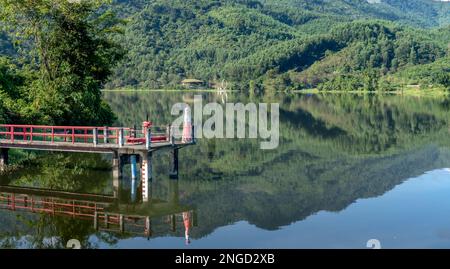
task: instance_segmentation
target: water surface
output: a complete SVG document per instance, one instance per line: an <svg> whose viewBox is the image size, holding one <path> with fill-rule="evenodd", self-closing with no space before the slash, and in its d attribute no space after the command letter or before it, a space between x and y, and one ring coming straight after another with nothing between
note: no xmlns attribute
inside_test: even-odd
<svg viewBox="0 0 450 269"><path fill-rule="evenodd" d="M113 224L108 226L98 222L96 229L92 219L75 216L60 216L49 213L35 213L18 209L14 211L6 204L0 212L0 243L2 247L38 248L43 247L64 247L68 240L74 238L80 240L83 247L102 248L365 248L368 239L378 239L384 248L450 248L450 140L449 136L450 104L448 100L394 96L322 95L308 95L242 96L236 93L225 96L212 93L203 93L205 100L216 102L280 102L280 145L276 150L264 151L259 148L259 141L250 139L201 139L197 145L180 151L180 176L178 181L168 179L168 152L158 152L155 157L152 203L143 204L139 192L140 182L130 180L129 166L118 190L113 187L110 156L83 154L58 154L26 153L38 156L17 171L0 177L1 184L10 188L0 190L1 196L22 195L28 189L48 189L53 191L33 194L42 201L62 201L67 203L82 200L88 203L92 196L77 197L76 194L96 194L101 196L100 202L109 212L129 215L123 232ZM191 102L194 93L115 93L104 93L106 98L118 116L117 125L130 126L141 123L148 114L156 126L173 121L170 110L176 102ZM23 158L24 153L16 152L13 161ZM150 219L150 231L145 231L146 217ZM74 193L61 198L59 191Z"/></svg>

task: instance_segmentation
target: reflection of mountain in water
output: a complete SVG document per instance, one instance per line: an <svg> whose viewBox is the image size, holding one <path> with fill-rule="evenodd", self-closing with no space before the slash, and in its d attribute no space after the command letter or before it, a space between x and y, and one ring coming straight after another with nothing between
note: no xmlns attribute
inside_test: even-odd
<svg viewBox="0 0 450 269"><path fill-rule="evenodd" d="M437 168L448 167L450 160L449 125L450 113L441 101L430 99L422 100L393 97L373 97L365 100L361 97L307 97L286 101L281 107L281 126L282 142L278 150L265 152L259 150L253 141L231 141L217 140L211 148L211 140L200 142L202 146L183 156L213 155L204 162L182 158L190 169L183 176L206 175L200 182L185 182L183 187L197 190L186 200L198 205L200 226L195 235L200 236L206 235L218 227L242 220L246 220L261 228L273 230L305 218L321 210L340 211L358 199L382 195L407 179ZM220 180L211 182L211 173L222 175Z"/></svg>
<svg viewBox="0 0 450 269"><path fill-rule="evenodd" d="M272 151L261 151L257 140L200 140L198 145L179 152L181 172L176 202L196 209L199 224L190 233L195 238L206 236L219 227L244 220L264 229L273 230L305 218L322 210L333 211L343 210L357 199L375 197L383 194L407 179L434 169L450 166L449 131L450 115L448 106L441 100L371 96L320 96L305 97L287 96L280 97L277 101L282 100L280 130L282 138L279 149ZM41 159L34 167L8 177L2 181L29 187L54 188L86 193L111 193L110 172L95 167L104 159L97 157L82 158L85 162L73 167L68 167L73 161L74 155L57 155L57 160L50 156ZM144 119L134 118L149 111L156 124L169 122L171 104L184 100L182 94L153 94L115 94L106 96L119 115L119 122L124 125L131 125ZM21 218L34 220L35 224L44 222L54 228L46 236L62 234L67 238L76 233L87 241L90 234L95 233L92 223L66 226L68 221L47 217L41 219L24 214ZM154 168L156 183L155 197L170 197L174 189L173 182L167 179L166 156L158 155ZM9 234L17 235L38 233L31 229L23 229L25 220L0 212L0 220L10 224L0 228L3 237ZM120 198L122 203L110 207L120 213L139 215L146 212L131 202L132 198L126 194ZM118 239L131 236L119 233L98 234L104 242L114 244ZM159 227L152 236L176 235L184 236L182 229L172 233ZM247 97L236 96L236 101L249 102ZM130 182L124 181L126 193L130 193ZM160 221L162 228L168 220L164 216ZM254 102L271 102L263 98ZM124 108L133 107L137 111L129 111ZM207 96L211 101L215 97Z"/></svg>
<svg viewBox="0 0 450 269"><path fill-rule="evenodd" d="M199 232L194 235L201 236L206 235L216 228L228 224L242 220L246 220L263 229L274 230L307 217L322 210L333 211L343 210L357 199L375 197L383 194L402 182L406 179L419 175L427 171L443 167L444 163L450 163L450 150L442 154L436 146L390 157L372 158L361 160L336 160L318 165L302 164L299 160L291 159L268 167L258 176L244 176L231 184L223 182L213 190L197 194L189 201L198 205L199 219Z"/></svg>

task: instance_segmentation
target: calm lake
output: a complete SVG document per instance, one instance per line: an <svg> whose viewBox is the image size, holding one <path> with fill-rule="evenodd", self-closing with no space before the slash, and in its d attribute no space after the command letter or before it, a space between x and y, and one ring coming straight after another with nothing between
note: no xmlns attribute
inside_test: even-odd
<svg viewBox="0 0 450 269"><path fill-rule="evenodd" d="M150 203L141 203L139 180L132 181L128 165L118 190L113 189L111 156L94 154L15 152L11 154L12 164L28 157L29 161L22 163L16 171L0 176L0 248L65 248L69 239L78 239L83 248L367 248L367 241L377 239L383 248L450 248L450 100L412 97L371 95L281 95L258 97L249 97L231 93L226 96L213 93L200 93L205 100L222 104L226 102L280 103L280 144L276 150L261 150L258 139L200 139L196 145L180 150L180 173L178 181L169 179L169 152L157 152L154 161ZM170 111L175 102L192 102L195 93L138 92L134 93L108 92L103 95L118 116L116 125L127 126L140 125L147 115L155 125L164 125L173 121ZM91 208L108 212L110 224L102 219L95 221L87 214L59 215L51 210L52 203ZM26 203L40 203L41 210L35 212L12 206L8 197L22 197ZM118 213L125 215L125 227L116 226Z"/></svg>

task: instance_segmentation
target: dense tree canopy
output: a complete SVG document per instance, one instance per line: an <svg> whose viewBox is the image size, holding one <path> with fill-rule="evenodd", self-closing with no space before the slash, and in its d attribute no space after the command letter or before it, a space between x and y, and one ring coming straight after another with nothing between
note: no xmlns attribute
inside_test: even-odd
<svg viewBox="0 0 450 269"><path fill-rule="evenodd" d="M25 81L22 88L11 89L14 83L9 83L9 90L3 89L1 93L6 98L2 98L3 105L18 114L14 120L52 123L53 124L84 124L107 123L114 119L109 107L101 100L100 89L110 75L113 66L123 55L121 48L109 38L112 30L114 32L117 21L111 12L97 13L102 1L84 1L78 2L61 0L55 1L42 0L36 1L18 1L2 0L0 18L7 31L14 32L13 41L22 53L16 62L20 63L21 71L27 73L29 79ZM19 108L7 106L9 101L19 104Z"/></svg>

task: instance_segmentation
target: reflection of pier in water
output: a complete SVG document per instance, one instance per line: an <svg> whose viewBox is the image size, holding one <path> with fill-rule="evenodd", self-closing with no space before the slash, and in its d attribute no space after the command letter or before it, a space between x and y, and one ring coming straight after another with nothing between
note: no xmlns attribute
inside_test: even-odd
<svg viewBox="0 0 450 269"><path fill-rule="evenodd" d="M110 196L106 195L73 193L69 192L9 186L0 186L0 210L5 210L25 212L30 212L38 214L46 214L54 216L63 216L83 220L92 221L95 230L113 232L144 235L149 237L153 235L152 226L152 220L160 218L163 218L168 225L170 231L175 232L181 221L187 237L188 237L189 229L197 225L196 212L193 208L179 203L178 190L178 181L170 180L169 200L164 200L153 198L148 202L124 202L119 195ZM132 197L135 190L131 192Z"/></svg>
<svg viewBox="0 0 450 269"><path fill-rule="evenodd" d="M135 170L139 161L142 186L141 190L144 201L149 201L148 186L153 178L153 153L158 151L167 150L171 151L170 174L171 178L178 178L178 151L185 147L196 144L194 127L191 123L189 110L185 110L182 134L173 125L163 126L154 126L148 120L142 123L142 131L136 128L82 126L53 126L31 125L10 125L0 124L0 174L6 172L9 164L9 150L13 149L46 151L112 154L113 158L112 165L114 178L118 180L122 178L123 167L126 161L133 160Z"/></svg>

